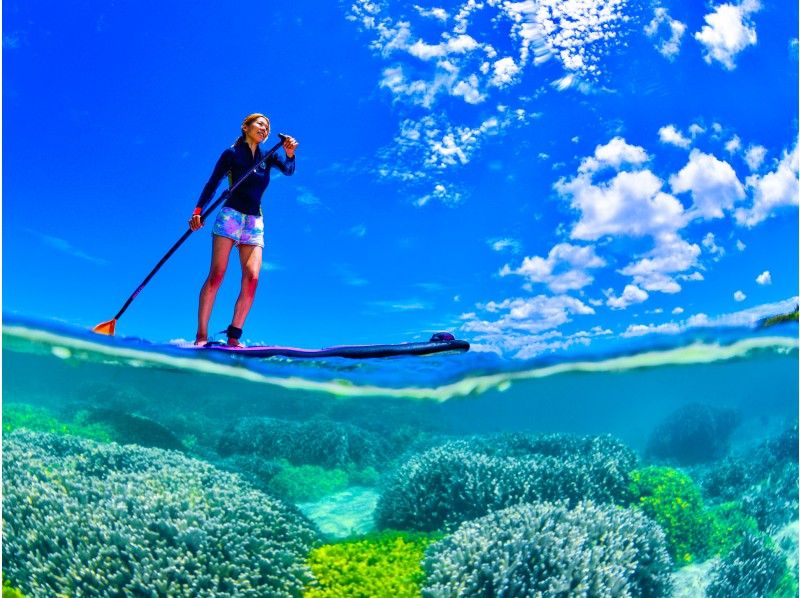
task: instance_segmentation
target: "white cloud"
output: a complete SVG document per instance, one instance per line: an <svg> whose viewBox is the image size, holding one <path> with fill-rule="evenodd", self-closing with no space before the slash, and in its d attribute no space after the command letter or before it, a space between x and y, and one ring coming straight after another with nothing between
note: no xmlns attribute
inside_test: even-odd
<svg viewBox="0 0 800 598"><path fill-rule="evenodd" d="M407 48L407 52L411 55L424 61L448 56L452 54L464 54L480 48L480 45L470 35L459 35L455 37L447 36L444 41L437 44L428 44L419 39Z"/></svg>
<svg viewBox="0 0 800 598"><path fill-rule="evenodd" d="M593 337L607 335L611 332L596 326L589 331L582 332L567 336L555 329L571 321L574 315L591 315L595 313L593 309L577 299L565 296L541 296L510 299L478 306L479 310L485 312L486 319L481 319L475 312L462 315L463 323L460 330L472 334L471 342L476 350L491 351L503 354L511 354L514 358L523 359L529 358L546 351L560 350L576 344L588 344Z"/></svg>
<svg viewBox="0 0 800 598"><path fill-rule="evenodd" d="M735 60L736 56L747 47L756 44L757 38L755 27L749 17L761 8L758 0L744 0L740 5L724 4L717 7L714 12L707 14L704 18L706 25L693 37L705 47L704 60L710 64L714 61L721 63L727 70L732 70L736 67Z"/></svg>
<svg viewBox="0 0 800 598"><path fill-rule="evenodd" d="M725 210L731 210L735 202L744 198L745 194L744 189L732 167L727 162L721 161L712 155L706 154L696 149L690 153L689 161L683 169L669 179L673 193L691 192L694 204L688 214L690 218L698 217L707 219L722 218Z"/></svg>
<svg viewBox="0 0 800 598"><path fill-rule="evenodd" d="M725 144L725 148L729 153L733 154L740 150L742 145L741 140L738 136L739 135L735 135Z"/></svg>
<svg viewBox="0 0 800 598"><path fill-rule="evenodd" d="M648 291L656 291L673 294L681 291L681 286L676 281L673 275L694 268L701 251L699 247L684 240L675 234L664 234L656 239L656 246L639 260L630 264L621 270L621 274L633 277L634 284Z"/></svg>
<svg viewBox="0 0 800 598"><path fill-rule="evenodd" d="M492 68L494 73L490 83L497 87L502 87L512 84L520 72L520 68L516 63L512 57L505 57L493 63Z"/></svg>
<svg viewBox="0 0 800 598"><path fill-rule="evenodd" d="M716 244L716 239L714 234L709 232L705 236L702 241L702 245L707 249L709 253L716 257L718 259L725 255L725 250L721 247Z"/></svg>
<svg viewBox="0 0 800 598"><path fill-rule="evenodd" d="M694 138L701 134L705 133L705 128L698 124L695 123L691 125L690 124L689 131L692 136L692 138Z"/></svg>
<svg viewBox="0 0 800 598"><path fill-rule="evenodd" d="M562 243L552 247L546 259L538 256L524 258L522 264L514 270L506 264L500 272L501 277L513 274L522 276L532 283L545 283L554 293L562 293L569 290L578 290L592 283L594 278L586 271L605 266L606 262L595 253L594 246L577 246L566 243Z"/></svg>
<svg viewBox="0 0 800 598"><path fill-rule="evenodd" d="M701 313L693 315L680 322L672 322L658 325L650 324L632 325L620 336L627 337L653 333L672 334L680 333L693 328L742 327L753 326L759 323L763 318L793 311L799 302L797 296L779 302L761 305L736 312L710 317L706 314ZM673 310L673 314L683 313L683 309L679 312Z"/></svg>
<svg viewBox="0 0 800 598"><path fill-rule="evenodd" d="M757 171L764 161L767 151L765 147L758 145L750 145L745 153L745 160L751 171Z"/></svg>
<svg viewBox="0 0 800 598"><path fill-rule="evenodd" d="M389 3L381 4L368 0L357 0L351 4L348 19L359 23L362 28L375 36L370 46L382 56L396 60L422 61L414 66L419 72L418 80L429 87L441 66L436 62L446 59L463 75L459 79L468 81L470 76L476 75L480 95L488 85L503 86L518 83L523 70L529 66L535 67L549 60L559 61L566 74L581 81L580 87L597 82L602 72L602 59L612 47L624 43L625 33L630 29L625 0L610 0L601 4L579 0L525 0L518 2L477 2L465 0L451 20L448 11L441 8L428 9L413 5L417 15L423 19L408 19L407 11ZM511 23L508 39L503 40L504 56L495 47L497 22ZM453 93L453 87L439 86L437 92ZM486 68L487 60L494 63L495 69Z"/></svg>
<svg viewBox="0 0 800 598"><path fill-rule="evenodd" d="M746 247L746 243L745 245L741 240L737 240L736 245L737 249L740 251L744 251Z"/></svg>
<svg viewBox="0 0 800 598"><path fill-rule="evenodd" d="M645 32L647 36L652 38L657 37L657 42L654 47L665 57L670 60L673 60L680 50L682 36L685 32L686 28L685 24L670 17L667 9L662 7L658 7L654 9L654 17L645 28Z"/></svg>
<svg viewBox="0 0 800 598"><path fill-rule="evenodd" d="M688 148L691 144L691 140L685 137L681 132L676 129L674 125L671 124L661 128L658 132L660 140L663 143L674 145L683 148Z"/></svg>
<svg viewBox="0 0 800 598"><path fill-rule="evenodd" d="M763 272L756 278L756 282L760 285L768 285L772 284L771 272L767 270Z"/></svg>
<svg viewBox="0 0 800 598"><path fill-rule="evenodd" d="M625 332L621 334L622 337L627 338L647 335L656 333L661 334L676 334L681 332L681 326L675 323L666 323L657 325L649 324L645 325L643 324L629 325Z"/></svg>
<svg viewBox="0 0 800 598"><path fill-rule="evenodd" d="M447 21L449 17L447 11L442 8L437 8L427 9L418 5L414 5L414 8L421 16L433 18L443 22Z"/></svg>
<svg viewBox="0 0 800 598"><path fill-rule="evenodd" d="M647 292L634 285L629 284L624 287L623 294L619 297L615 296L612 289L606 290L607 300L607 305L613 309L625 309L631 305L641 303L647 300L649 296Z"/></svg>
<svg viewBox="0 0 800 598"><path fill-rule="evenodd" d="M322 202L317 196L313 194L310 190L300 188L301 194L297 197L297 201L301 204L308 207L313 208L320 206Z"/></svg>
<svg viewBox="0 0 800 598"><path fill-rule="evenodd" d="M591 174L605 167L611 167L619 170L623 165L629 165L638 166L648 161L649 157L643 147L628 144L622 137L614 137L607 144L596 146L594 155L583 159L579 168L579 172Z"/></svg>
<svg viewBox="0 0 800 598"><path fill-rule="evenodd" d="M740 290L738 290L733 294L735 301L740 302L744 301L746 299L746 295Z"/></svg>
<svg viewBox="0 0 800 598"><path fill-rule="evenodd" d="M589 175L581 174L570 180L560 179L554 186L562 197L570 197L572 207L580 212L580 219L570 232L573 239L595 240L605 235L626 235L638 237L676 230L682 226L685 219L683 207L675 198L661 191L662 181L647 169L634 172L620 172L607 182L595 185Z"/></svg>
<svg viewBox="0 0 800 598"><path fill-rule="evenodd" d="M462 199L461 193L443 184L435 184L433 191L417 199L414 203L417 207L423 207L432 200L436 200L447 205L454 205L460 203Z"/></svg>
<svg viewBox="0 0 800 598"><path fill-rule="evenodd" d="M515 254L521 252L521 245L518 240L510 238L502 238L500 239L490 239L488 242L494 251L501 252L508 251Z"/></svg>
<svg viewBox="0 0 800 598"><path fill-rule="evenodd" d="M684 309L681 307L676 307L672 310L672 314L677 315L684 313Z"/></svg>
<svg viewBox="0 0 800 598"><path fill-rule="evenodd" d="M775 170L764 175L751 175L746 180L748 188L752 191L753 201L751 207L737 209L735 215L737 223L747 227L752 227L767 219L777 209L784 206L798 205L798 196L800 192L798 184L798 149L796 145L790 154L785 152L783 158Z"/></svg>

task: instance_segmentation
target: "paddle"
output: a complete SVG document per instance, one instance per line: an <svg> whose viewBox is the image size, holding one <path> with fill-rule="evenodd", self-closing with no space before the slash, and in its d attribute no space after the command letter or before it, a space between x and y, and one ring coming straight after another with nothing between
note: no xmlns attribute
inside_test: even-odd
<svg viewBox="0 0 800 598"><path fill-rule="evenodd" d="M96 333L110 335L114 335L116 323L132 302L139 294L163 265L193 232L190 227L166 253L124 304L114 318L96 325L92 330ZM205 221L206 217L215 210L217 206L221 203L251 174L264 162L280 148L287 136L279 133L280 141L267 151L259 161L255 164L228 189L223 192L201 215L201 222Z"/></svg>

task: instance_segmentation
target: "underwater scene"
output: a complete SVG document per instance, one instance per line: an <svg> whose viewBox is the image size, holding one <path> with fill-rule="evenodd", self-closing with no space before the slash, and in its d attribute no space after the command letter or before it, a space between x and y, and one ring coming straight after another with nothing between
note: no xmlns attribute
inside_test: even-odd
<svg viewBox="0 0 800 598"><path fill-rule="evenodd" d="M376 359L257 359L98 335L65 324L3 317L2 485L3 495L3 596L477 597L620 596L791 597L798 593L798 331L796 322L747 329L709 330L647 340L604 354L512 361L482 352Z"/></svg>

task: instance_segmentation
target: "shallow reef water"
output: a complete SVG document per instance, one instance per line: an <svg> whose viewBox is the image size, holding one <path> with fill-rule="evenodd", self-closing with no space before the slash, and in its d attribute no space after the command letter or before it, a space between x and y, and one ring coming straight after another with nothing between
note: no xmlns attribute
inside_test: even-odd
<svg viewBox="0 0 800 598"><path fill-rule="evenodd" d="M12 587L24 596L507 596L797 596L798 511L798 348L796 324L640 340L612 352L512 361L482 352L368 360L248 359L226 354L208 354L129 338L100 336L65 325L5 316L3 327L3 594Z"/></svg>

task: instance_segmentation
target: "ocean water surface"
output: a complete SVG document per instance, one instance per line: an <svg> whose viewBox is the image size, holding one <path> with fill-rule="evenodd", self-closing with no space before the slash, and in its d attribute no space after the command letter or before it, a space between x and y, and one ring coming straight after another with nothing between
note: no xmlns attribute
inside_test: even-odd
<svg viewBox="0 0 800 598"><path fill-rule="evenodd" d="M796 323L761 329L729 329L637 340L612 352L512 361L478 352L369 360L250 359L119 337L107 337L64 325L4 316L3 331L3 582L29 596L793 596L797 591L797 490L798 348Z"/></svg>

